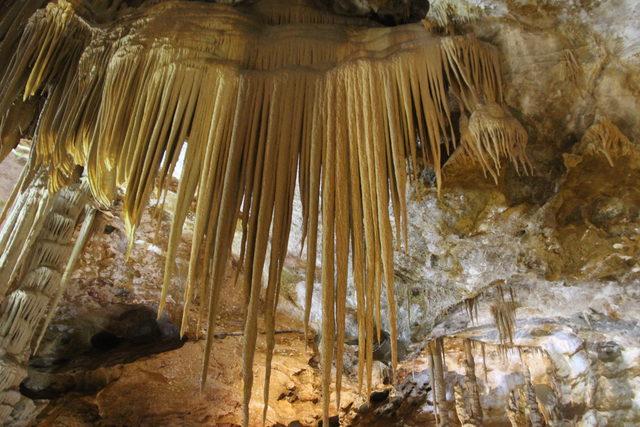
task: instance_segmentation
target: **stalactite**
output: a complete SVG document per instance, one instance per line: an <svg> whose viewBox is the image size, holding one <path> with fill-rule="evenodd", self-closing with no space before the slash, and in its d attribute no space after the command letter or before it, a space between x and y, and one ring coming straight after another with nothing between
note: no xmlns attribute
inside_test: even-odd
<svg viewBox="0 0 640 427"><path fill-rule="evenodd" d="M4 298L26 255L30 253L32 247L42 227L44 219L51 208L51 197L46 188L46 179L43 174L38 174L24 192L18 195L2 226L0 233L0 299Z"/></svg>
<svg viewBox="0 0 640 427"><path fill-rule="evenodd" d="M563 52L563 56L565 67L566 75L566 79L570 81L578 87L584 74L583 69L578 62L572 49L565 49Z"/></svg>
<svg viewBox="0 0 640 427"><path fill-rule="evenodd" d="M540 409L545 421L546 425L557 425L562 419L562 407L561 403L562 399L562 394L561 383L558 378L557 373L558 368L549 357L546 351L540 349L538 352L532 351L532 354L539 357L545 357L549 358L546 362L550 363L552 370L546 370L547 377L546 384L549 386L550 392L553 397L553 403L549 406L539 402ZM530 357L527 366L531 366L532 361Z"/></svg>
<svg viewBox="0 0 640 427"><path fill-rule="evenodd" d="M433 344L430 341L427 345L429 366L429 371L431 383L431 389L433 405L435 419L437 424L439 417L439 413L438 402L435 385L436 380L435 367L435 362L432 349Z"/></svg>
<svg viewBox="0 0 640 427"><path fill-rule="evenodd" d="M44 4L46 0L25 0L21 1L7 1L2 3L0 17L0 70L5 70L9 67L13 52L18 48L18 44L28 20L35 11ZM0 117L0 161L6 157L9 153L19 142L21 137L25 135L33 123L36 112L36 106L34 102L25 102L17 99L9 104L5 104L1 110L3 114Z"/></svg>
<svg viewBox="0 0 640 427"><path fill-rule="evenodd" d="M45 0L22 0L24 1L4 2L3 6L3 13L0 17L0 68L4 69L11 57L11 53L16 46L20 38L22 32L27 21L35 11L45 3Z"/></svg>
<svg viewBox="0 0 640 427"><path fill-rule="evenodd" d="M630 153L632 148L632 144L628 138L623 134L615 124L608 119L603 118L589 128L585 133L577 148L580 152L593 155L601 155L605 157L611 167L614 167L614 160L618 157L624 156Z"/></svg>
<svg viewBox="0 0 640 427"><path fill-rule="evenodd" d="M352 256L360 336L360 381L371 387L373 342L382 331L381 296L383 288L388 301L393 375L397 365L397 329L393 271L393 242L407 240L406 186L427 162L433 165L440 190L443 153L459 148L488 171L496 174L505 158L527 172L523 130L504 112L500 62L495 48L472 37L434 37L418 23L384 29L367 20L346 18L317 10L308 2L257 1L242 12L229 6L199 2L150 2L116 15L117 19L95 25L96 16L112 16L115 9L100 14L80 1L57 1L36 12L27 24L1 80L0 112L5 112L16 99L44 98L34 139L37 165L49 168L48 186L53 192L72 181L76 165L84 165L94 198L107 206L121 189L124 195L123 215L130 246L135 240L135 229L155 188L160 195L185 143L187 165L182 172L168 245L160 313L170 289L176 250L191 201L197 199L181 332L186 333L195 295L200 301L198 320L207 314L208 335L202 372L206 378L220 295L237 221L243 221L241 265L246 306L243 376L245 426L249 423L248 405L251 392L263 269L271 241L266 289L267 366L271 358L280 277L285 258L296 185L300 188L308 260L305 318L308 322L315 278L318 226L322 226L322 323L324 422L328 422L328 399L334 350L338 366L337 385L339 393L344 329L344 300L348 259ZM457 141L449 99L451 95L470 117L469 132L476 139ZM394 213L396 227L393 231L389 211Z"/></svg>
<svg viewBox="0 0 640 427"><path fill-rule="evenodd" d="M497 184L501 168L501 158L506 157L510 158L518 173L529 174L533 172L532 167L525 153L528 138L525 130L519 122L508 114L504 108L496 104L478 106L468 119L466 115L462 116L460 126L461 138L461 145L459 149L459 158L469 162L479 162L486 176L487 172Z"/></svg>
<svg viewBox="0 0 640 427"><path fill-rule="evenodd" d="M505 293L502 286L498 286L496 289L496 298L490 309L498 331L501 345L513 345L515 332L516 320L515 314L518 304L515 300L514 295L511 289L509 289L510 298L505 298Z"/></svg>
<svg viewBox="0 0 640 427"><path fill-rule="evenodd" d="M439 28L445 28L455 24L461 24L469 22L482 16L484 12L481 6L474 2L450 0L431 0L429 12L425 20Z"/></svg>
<svg viewBox="0 0 640 427"><path fill-rule="evenodd" d="M478 301L481 295L479 294L471 298L465 299L464 302L465 307L469 320L473 323L477 323L478 317Z"/></svg>
<svg viewBox="0 0 640 427"><path fill-rule="evenodd" d="M481 341L481 348L483 363L483 370L485 382L485 384L488 384L488 370L486 360L486 350L485 343Z"/></svg>

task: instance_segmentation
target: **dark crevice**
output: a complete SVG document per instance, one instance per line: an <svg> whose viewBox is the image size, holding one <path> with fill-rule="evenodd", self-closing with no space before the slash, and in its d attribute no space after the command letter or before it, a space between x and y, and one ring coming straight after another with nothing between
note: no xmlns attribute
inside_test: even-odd
<svg viewBox="0 0 640 427"><path fill-rule="evenodd" d="M95 393L117 378L117 370L109 369L115 366L130 363L142 358L179 348L186 342L180 338L178 328L167 319L156 320L155 311L146 306L127 306L123 308L112 308L114 312L103 328L99 329L84 339L87 327L81 322L85 319L76 319L77 324L70 326L72 332L52 343L44 354L33 358L30 362L29 375L22 383L20 387L22 394L32 399L52 399L61 398L70 393L85 395ZM85 316L104 316L104 313L89 313Z"/></svg>

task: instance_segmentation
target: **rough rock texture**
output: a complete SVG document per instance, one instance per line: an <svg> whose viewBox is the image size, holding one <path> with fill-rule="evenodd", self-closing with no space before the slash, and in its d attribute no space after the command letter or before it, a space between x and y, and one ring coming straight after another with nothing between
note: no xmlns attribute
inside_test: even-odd
<svg viewBox="0 0 640 427"><path fill-rule="evenodd" d="M497 187L472 170L449 169L444 193L439 200L432 190L414 189L410 206L410 248L407 254L396 254L396 273L400 326L406 341L422 349L426 337L459 334L469 326L462 302L503 281L519 292L536 298L521 301L516 344L545 349L550 354L546 368L557 373L557 405L547 405L558 421L575 419L586 425L638 423L638 372L633 368L640 343L637 336L638 314L633 307L638 304L638 181L638 146L640 122L636 113L640 99L637 70L640 52L637 2L592 2L476 1L477 20L454 24L446 31L470 31L500 47L507 72L507 98L517 117L525 123L531 139L529 154L534 160L535 174L531 177L518 177L508 170ZM608 118L631 139L628 153L609 162L605 153L587 149L584 142L578 143L593 124ZM596 348L618 345L627 356L616 359L613 380L599 373L602 369ZM495 399L493 417L503 418L507 392ZM492 319L486 309L483 321L490 326L493 335L480 339L498 344ZM582 352L562 348L574 340L585 348ZM539 373L532 372L534 385L540 389L544 382ZM505 387L504 381L496 379L486 388ZM499 349L495 348L493 358L499 363Z"/></svg>
<svg viewBox="0 0 640 427"><path fill-rule="evenodd" d="M13 187L20 176L23 167L26 162L26 160L12 153L4 160L0 164L0 209L4 208L5 201L10 197Z"/></svg>
<svg viewBox="0 0 640 427"><path fill-rule="evenodd" d="M422 186L412 189L410 208L410 249L395 256L399 323L404 353L398 390L366 399L355 397L355 315L350 316L344 367L349 375L341 416L352 425L389 425L395 421L417 426L433 423L433 404L424 349L429 338L445 337L445 374L451 403L455 384L466 371L462 338L473 338L476 370L485 425L508 423L506 405L513 392L523 396L532 388L543 416L556 425L635 425L640 423L640 290L640 212L640 115L640 31L637 25L640 5L634 0L585 1L537 0L460 0L457 7L470 3L469 15L437 31L470 32L497 45L503 56L507 99L513 113L528 128L534 176L520 177L506 169L497 186L478 171L449 164L442 196L438 199L427 172ZM241 336L225 336L215 347L210 369L216 377L201 396L197 392L202 342L180 343L168 331L169 346L141 349L124 334L107 327L128 306L157 307L168 213L164 213L161 227L147 214L129 262L124 259L126 243L119 220L110 221L103 236L94 240L49 333L38 366L32 366L31 390L59 390L41 398L54 399L41 415L42 422L56 425L129 424L234 424L239 422ZM319 414L317 356L298 333L279 334L268 422L313 424ZM305 253L299 256L299 220L295 219L281 297L280 330L300 330L304 292ZM51 356L65 349L64 336L92 352L91 338L105 331L118 340L116 348L128 355L124 360L107 348L102 364L50 372ZM513 288L517 300L515 344L521 351L502 349L490 310L497 284ZM590 126L607 117L631 140L626 153L607 155L581 141ZM346 13L404 16L413 10L405 1L335 1L331 7ZM179 320L188 249L184 244L177 258L178 268L163 328ZM229 297L217 329L223 332L240 332L239 302ZM388 341L377 348L376 382L385 390ZM257 420L262 409L262 387L255 387L252 414ZM478 317L471 323L464 301L477 296ZM255 385L260 385L263 344L259 345ZM312 319L318 326L320 293L314 295ZM194 321L189 338L195 339L200 331ZM434 11L447 0L431 1ZM354 305L353 292L349 293L348 307ZM530 369L530 384L523 364Z"/></svg>
<svg viewBox="0 0 640 427"><path fill-rule="evenodd" d="M419 21L425 17L429 9L429 0L323 0L322 2L337 13L354 15L368 16L385 24L390 25Z"/></svg>

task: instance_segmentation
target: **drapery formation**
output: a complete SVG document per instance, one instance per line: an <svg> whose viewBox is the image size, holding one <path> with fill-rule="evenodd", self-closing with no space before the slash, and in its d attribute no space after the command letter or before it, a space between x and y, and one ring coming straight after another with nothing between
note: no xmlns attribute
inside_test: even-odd
<svg viewBox="0 0 640 427"><path fill-rule="evenodd" d="M25 212L38 210L44 212L40 217L44 219L39 226L28 229L22 228L20 219L8 218L6 230L11 229L14 236L25 245L20 249L21 257L8 264L4 258L0 265L13 267L11 278L3 277L3 285L11 285L0 305L0 418L3 424L22 424L16 420L9 420L14 406L20 398L19 385L27 375L28 358L33 348L31 344L41 328L48 326L47 312L52 313L73 269L73 264L69 259L77 259L90 231L90 227L82 227L76 247L72 245L77 223L89 198L87 185L77 184L68 187L51 197L44 194L39 199L33 195L44 188L45 181L36 176L33 184L21 194L16 204L23 205ZM37 205L28 206L32 199L40 201Z"/></svg>
<svg viewBox="0 0 640 427"><path fill-rule="evenodd" d="M574 151L580 153L590 154L595 155L599 154L605 157L611 167L614 167L614 159L627 155L631 152L632 143L630 141L610 119L602 118L592 125L585 133L581 141Z"/></svg>
<svg viewBox="0 0 640 427"><path fill-rule="evenodd" d="M183 148L186 152L168 246L160 312L171 286L175 255L187 214L195 198L195 225L185 294L182 333L188 325L189 307L196 297L208 319L208 337L202 375L206 378L219 297L237 222L243 225L241 265L247 310L244 342L245 420L247 424L261 287L265 278L265 319L268 349L266 379L268 385L281 271L287 251L295 188L299 188L303 209L303 225L308 257L306 311L307 323L315 275L319 224L322 228L322 362L325 424L328 420L332 362L335 349L337 396L340 390L348 269L352 269L358 309L360 384L371 383L373 342L382 329L381 295L384 288L389 308L393 368L397 362L393 261L394 243L407 242L406 187L426 164L432 165L441 186L441 168L446 156L462 145L466 160L477 162L495 177L505 156L518 165L526 165L526 135L505 112L489 114L492 121L484 123L484 111L504 111L498 55L494 48L471 37L435 37L419 23L383 29L365 20L335 16L312 8L305 2L260 1L242 8L193 2L165 1L122 12L112 23L96 25L73 4L62 0L37 11L26 26L0 84L0 112L10 111L33 97L44 97L33 141L37 165L48 170L51 191L67 186L77 165L84 165L93 196L107 206L123 190L125 223L130 240L154 189L162 194ZM471 117L464 131L458 129L457 117ZM1 140L1 154L16 141ZM8 118L1 125L10 128L14 123ZM268 257L267 275L263 279L263 267Z"/></svg>

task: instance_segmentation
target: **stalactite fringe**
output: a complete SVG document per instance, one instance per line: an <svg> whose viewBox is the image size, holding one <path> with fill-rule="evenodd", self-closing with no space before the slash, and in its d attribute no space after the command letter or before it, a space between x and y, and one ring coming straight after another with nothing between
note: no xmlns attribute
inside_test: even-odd
<svg viewBox="0 0 640 427"><path fill-rule="evenodd" d="M516 300L513 292L511 288L508 289L509 297L505 297L505 291L501 285L496 288L496 297L494 302L490 308L499 335L500 343L503 349L500 352L506 356L506 351L513 347L516 325L516 310L519 306Z"/></svg>
<svg viewBox="0 0 640 427"><path fill-rule="evenodd" d="M589 128L576 148L576 151L586 154L597 155L601 155L605 157L611 167L614 167L614 160L618 157L628 155L631 151L632 143L610 119L602 118Z"/></svg>

